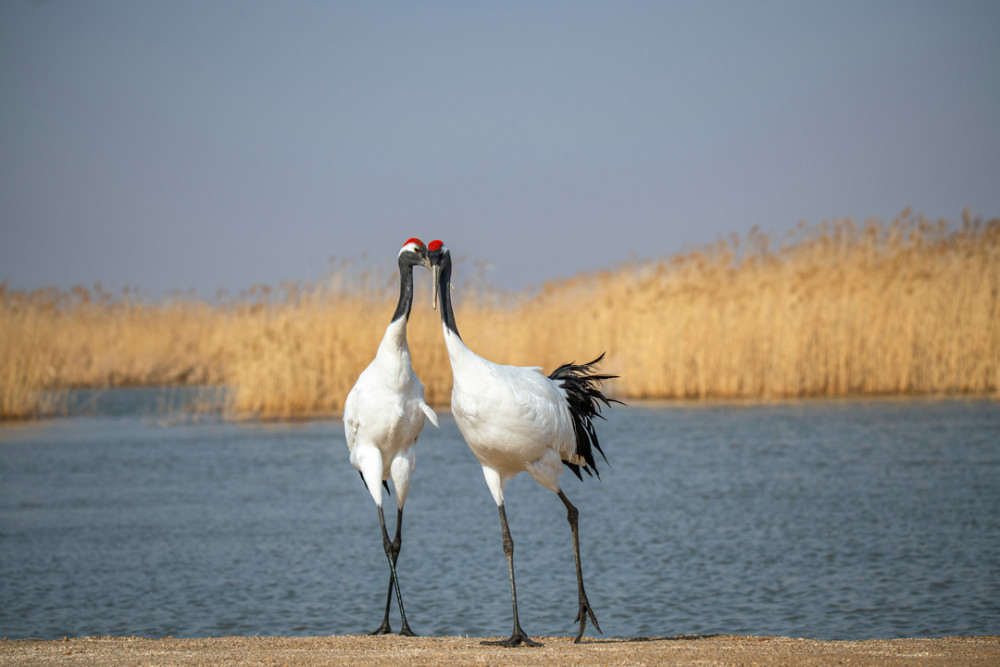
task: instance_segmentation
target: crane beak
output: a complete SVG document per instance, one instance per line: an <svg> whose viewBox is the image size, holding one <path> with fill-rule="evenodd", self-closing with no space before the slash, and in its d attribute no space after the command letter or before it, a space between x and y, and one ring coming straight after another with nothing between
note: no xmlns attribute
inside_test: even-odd
<svg viewBox="0 0 1000 667"><path fill-rule="evenodd" d="M436 264L432 264L431 268L432 278L432 309L437 310L438 290L440 278L440 265Z"/></svg>

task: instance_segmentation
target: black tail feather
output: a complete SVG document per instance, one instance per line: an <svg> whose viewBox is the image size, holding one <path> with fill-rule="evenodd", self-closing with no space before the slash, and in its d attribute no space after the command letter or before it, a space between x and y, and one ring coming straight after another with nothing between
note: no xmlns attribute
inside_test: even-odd
<svg viewBox="0 0 1000 667"><path fill-rule="evenodd" d="M390 489L387 480L383 480L382 484L387 494L391 495ZM365 482L364 477L359 469L359 474L366 489L367 489L367 482Z"/></svg>
<svg viewBox="0 0 1000 667"><path fill-rule="evenodd" d="M615 375L601 374L594 372L594 367L605 357L603 352L599 357L588 363L578 365L573 363L564 364L550 374L549 378L561 384L566 393L577 442L576 453L583 458L587 465L582 468L589 475L599 475L593 450L597 451L607 463L607 459L600 445L593 421L595 417L604 419L600 412L602 403L610 408L611 403L625 404L620 401L606 397L600 388L602 382L619 377ZM563 464L582 480L580 470L581 466L564 460Z"/></svg>

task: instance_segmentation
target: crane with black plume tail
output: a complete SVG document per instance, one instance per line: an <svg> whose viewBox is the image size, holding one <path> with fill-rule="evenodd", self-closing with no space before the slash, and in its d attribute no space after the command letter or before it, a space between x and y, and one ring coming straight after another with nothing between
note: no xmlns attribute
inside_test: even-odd
<svg viewBox="0 0 1000 667"><path fill-rule="evenodd" d="M440 299L442 327L453 376L451 409L458 428L482 467L485 479L499 510L503 548L507 560L513 613L513 631L509 638L491 643L508 646L537 645L520 627L513 563L514 543L510 533L504 505L504 485L519 472L526 471L544 487L557 494L566 508L572 535L577 579L579 628L574 641L580 642L589 618L600 633L600 628L584 588L579 549L578 511L561 489L558 478L565 465L581 480L581 471L598 476L595 452L606 460L593 424L594 418L600 418L601 405L621 402L607 397L600 389L602 383L617 376L596 373L595 368L604 355L586 364L564 364L547 377L539 369L495 364L474 353L465 345L457 330L450 294L452 263L450 250L436 239L428 247L434 290L434 306Z"/></svg>

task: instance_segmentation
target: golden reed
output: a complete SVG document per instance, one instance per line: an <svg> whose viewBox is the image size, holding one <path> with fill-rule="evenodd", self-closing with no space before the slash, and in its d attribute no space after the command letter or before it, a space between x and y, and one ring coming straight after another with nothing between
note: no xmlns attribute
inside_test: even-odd
<svg viewBox="0 0 1000 667"><path fill-rule="evenodd" d="M964 214L962 224L933 223L906 211L891 223L842 221L799 227L777 243L754 230L745 238L733 236L701 250L550 283L535 291L515 293L466 286L454 293L459 330L472 349L497 362L553 368L566 361L585 362L607 351L602 370L622 376L608 387L618 398L719 399L942 394L995 394L1000 388L1000 218L983 221ZM0 418L23 418L59 410L50 390L77 387L186 384L226 386L224 412L231 418L288 419L338 415L349 388L372 357L396 302L398 279L392 261L356 276L347 263L316 286L256 287L240 297L211 304L193 297L176 297L152 304L126 292L117 297L100 290L18 292L0 288ZM409 339L415 367L433 404L447 404L451 374L436 312L430 309L429 275L418 268Z"/></svg>

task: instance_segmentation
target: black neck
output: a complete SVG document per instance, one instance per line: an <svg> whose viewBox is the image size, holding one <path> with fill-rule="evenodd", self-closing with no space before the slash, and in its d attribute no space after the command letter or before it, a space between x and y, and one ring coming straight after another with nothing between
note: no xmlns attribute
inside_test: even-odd
<svg viewBox="0 0 1000 667"><path fill-rule="evenodd" d="M400 292L397 306L391 321L393 322L401 318L408 318L410 314L413 297L413 265L400 260L399 266L400 278Z"/></svg>
<svg viewBox="0 0 1000 667"><path fill-rule="evenodd" d="M443 324L457 336L460 338L455 321L451 298L451 281L452 267L450 257L446 257L441 263L438 284L439 298L441 310L441 319Z"/></svg>

